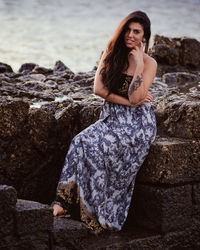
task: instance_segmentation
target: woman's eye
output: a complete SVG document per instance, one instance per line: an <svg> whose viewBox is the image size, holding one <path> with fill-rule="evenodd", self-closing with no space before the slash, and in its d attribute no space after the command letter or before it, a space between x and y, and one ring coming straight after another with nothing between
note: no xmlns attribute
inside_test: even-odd
<svg viewBox="0 0 200 250"><path fill-rule="evenodd" d="M136 34L139 34L139 30L134 30L135 35Z"/></svg>

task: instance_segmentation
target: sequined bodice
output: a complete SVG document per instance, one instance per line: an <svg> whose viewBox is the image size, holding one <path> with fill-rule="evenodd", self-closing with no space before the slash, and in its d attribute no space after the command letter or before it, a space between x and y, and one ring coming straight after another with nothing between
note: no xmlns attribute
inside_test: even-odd
<svg viewBox="0 0 200 250"><path fill-rule="evenodd" d="M114 92L117 94L128 99L128 90L133 77L134 76L128 75L123 73L122 76L122 81L120 87L121 88L119 88Z"/></svg>

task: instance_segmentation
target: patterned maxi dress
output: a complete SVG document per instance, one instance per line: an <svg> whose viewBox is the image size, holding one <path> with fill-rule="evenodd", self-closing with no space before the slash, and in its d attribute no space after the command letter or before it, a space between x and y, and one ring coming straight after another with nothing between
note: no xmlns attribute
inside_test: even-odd
<svg viewBox="0 0 200 250"><path fill-rule="evenodd" d="M148 153L150 146L154 140L156 135L156 124L155 115L151 104L147 102L135 108L105 101L98 121L88 127L73 138L65 160L57 190L57 194L55 202L70 212L74 207L74 203L78 206L81 220L86 223L88 227L97 232L101 231L104 228L111 230L121 230L127 216L131 200L137 174ZM127 93L132 77L124 74L124 81L117 93L127 98Z"/></svg>

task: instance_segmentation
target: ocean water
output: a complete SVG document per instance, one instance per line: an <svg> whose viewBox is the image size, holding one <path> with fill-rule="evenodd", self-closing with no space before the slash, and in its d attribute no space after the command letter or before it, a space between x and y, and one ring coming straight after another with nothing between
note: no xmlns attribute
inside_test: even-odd
<svg viewBox="0 0 200 250"><path fill-rule="evenodd" d="M200 40L200 0L136 0L89 0L75 0L71 1L67 0L0 0L0 62L9 63L16 72L23 62L33 62L37 63L41 66L52 68L57 60L62 60L73 72L86 71L90 71L94 66L99 58L101 51L105 49L107 43L112 36L115 30L122 19L131 12L137 10L145 11L151 19L152 27L152 37L156 34L172 37L188 36Z"/></svg>

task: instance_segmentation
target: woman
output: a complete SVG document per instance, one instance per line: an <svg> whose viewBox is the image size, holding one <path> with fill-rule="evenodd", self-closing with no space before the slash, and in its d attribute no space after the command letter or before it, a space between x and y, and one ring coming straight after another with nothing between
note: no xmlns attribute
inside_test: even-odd
<svg viewBox="0 0 200 250"><path fill-rule="evenodd" d="M150 103L154 100L152 96L148 91L156 74L157 65L156 61L147 54L150 36L150 20L144 12L137 11L130 14L122 20L101 59L95 76L94 87L94 93L105 99L99 120L74 137L67 154L57 190L57 196L53 208L53 212L54 216L67 212L73 209L73 204L78 204L81 218L88 226L96 232L100 232L103 228L111 230L121 230L127 217L135 182L136 175L139 169L148 153L149 147L154 140L156 135L156 122L154 113ZM145 43L145 51L142 44Z"/></svg>

